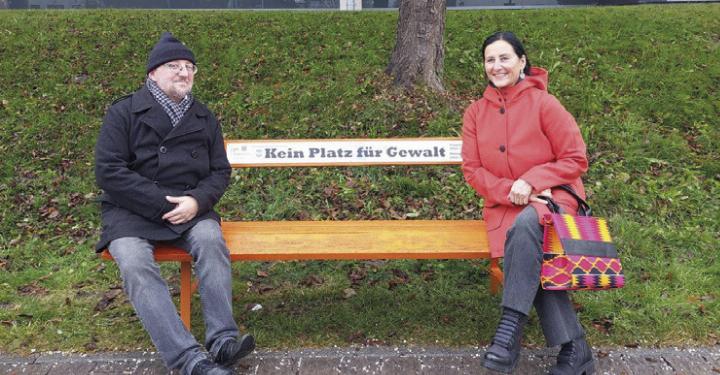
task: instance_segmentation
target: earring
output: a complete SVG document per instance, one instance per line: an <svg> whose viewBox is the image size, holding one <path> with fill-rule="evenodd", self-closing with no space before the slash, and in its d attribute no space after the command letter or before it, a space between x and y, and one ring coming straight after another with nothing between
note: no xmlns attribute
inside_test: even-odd
<svg viewBox="0 0 720 375"><path fill-rule="evenodd" d="M521 70L519 77L520 79L524 79L525 77L525 73L522 71Z"/></svg>

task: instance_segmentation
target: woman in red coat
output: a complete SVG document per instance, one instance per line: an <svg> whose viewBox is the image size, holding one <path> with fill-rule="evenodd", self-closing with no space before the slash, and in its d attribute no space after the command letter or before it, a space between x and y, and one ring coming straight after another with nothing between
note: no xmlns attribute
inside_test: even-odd
<svg viewBox="0 0 720 375"><path fill-rule="evenodd" d="M505 274L502 304L502 316L491 345L486 352L483 365L488 368L507 373L512 372L518 360L523 326L532 307L536 308L548 346L562 346L555 365L550 374L591 374L595 370L592 354L567 293L563 291L547 291L540 288L540 271L543 229L540 218L549 211L539 195L550 196L568 212L577 212L577 201L567 193L554 187L567 183L584 198L584 190L580 177L587 169L586 147L576 122L555 97L547 92L548 74L546 70L531 66L522 44L511 32L498 32L487 38L482 47L485 73L489 83L482 97L467 108L463 120L462 168L465 179L484 199L483 213L487 226L492 257L504 257Z"/></svg>

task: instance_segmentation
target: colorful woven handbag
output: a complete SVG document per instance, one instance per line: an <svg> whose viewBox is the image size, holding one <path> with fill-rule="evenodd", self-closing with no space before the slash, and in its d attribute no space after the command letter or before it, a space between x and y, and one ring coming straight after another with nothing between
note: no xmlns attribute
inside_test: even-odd
<svg viewBox="0 0 720 375"><path fill-rule="evenodd" d="M558 186L574 196L579 204L578 216L566 214L552 199L545 197L540 197L546 200L551 213L544 216L544 224L543 260L541 267L541 285L544 290L598 290L620 288L624 286L624 276L622 266L608 229L606 219L591 216L591 210L588 204L568 185Z"/></svg>

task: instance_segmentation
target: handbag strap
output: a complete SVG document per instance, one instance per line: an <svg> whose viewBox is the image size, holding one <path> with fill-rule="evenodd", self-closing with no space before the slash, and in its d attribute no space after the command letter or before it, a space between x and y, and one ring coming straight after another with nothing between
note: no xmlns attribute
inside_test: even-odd
<svg viewBox="0 0 720 375"><path fill-rule="evenodd" d="M590 205L575 192L570 185L560 185L556 187L569 193L575 198L578 203L578 210L577 214L580 216L592 216L592 210ZM538 196L538 198L545 200L548 207L551 212L556 213L563 213L563 209L552 199L548 197L542 196Z"/></svg>
<svg viewBox="0 0 720 375"><path fill-rule="evenodd" d="M574 190L570 185L564 184L557 187L571 194L575 198L578 203L578 215L583 216L592 216L592 210L589 204L577 194Z"/></svg>

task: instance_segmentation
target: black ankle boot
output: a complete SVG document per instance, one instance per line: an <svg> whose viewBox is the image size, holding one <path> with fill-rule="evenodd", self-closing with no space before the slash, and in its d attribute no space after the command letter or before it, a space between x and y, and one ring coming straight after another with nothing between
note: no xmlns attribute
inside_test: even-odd
<svg viewBox="0 0 720 375"><path fill-rule="evenodd" d="M557 363L549 372L550 375L589 375L594 374L595 370L594 365L594 361L591 348L583 337L571 341L562 345L557 358Z"/></svg>
<svg viewBox="0 0 720 375"><path fill-rule="evenodd" d="M212 362L210 360L204 359L197 363L192 370L191 375L232 375L233 373L232 371L219 365Z"/></svg>
<svg viewBox="0 0 720 375"><path fill-rule="evenodd" d="M247 334L238 339L232 338L224 343L215 357L214 362L226 367L234 366L236 362L253 352L255 348L255 338L251 335Z"/></svg>
<svg viewBox="0 0 720 375"><path fill-rule="evenodd" d="M523 327L527 321L527 316L517 311L503 307L503 313L491 345L485 354L483 364L486 368L505 373L510 373L516 366L519 355Z"/></svg>

